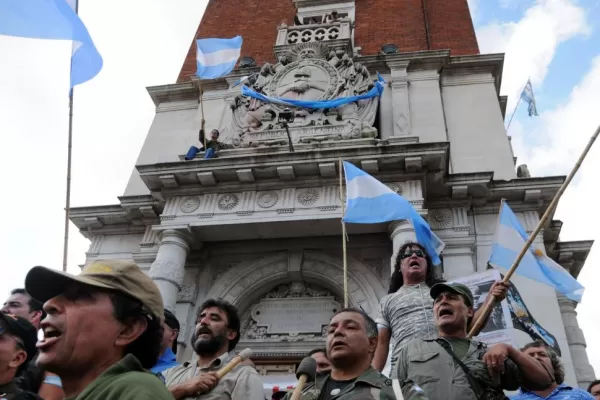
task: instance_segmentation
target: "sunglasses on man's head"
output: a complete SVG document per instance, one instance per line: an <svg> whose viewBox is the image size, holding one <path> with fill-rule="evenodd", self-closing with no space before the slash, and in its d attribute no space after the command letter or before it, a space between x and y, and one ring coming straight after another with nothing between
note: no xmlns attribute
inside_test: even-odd
<svg viewBox="0 0 600 400"><path fill-rule="evenodd" d="M425 253L421 250L408 250L402 254L402 259L411 257L413 254L417 256L417 257L421 257L423 258L425 257Z"/></svg>

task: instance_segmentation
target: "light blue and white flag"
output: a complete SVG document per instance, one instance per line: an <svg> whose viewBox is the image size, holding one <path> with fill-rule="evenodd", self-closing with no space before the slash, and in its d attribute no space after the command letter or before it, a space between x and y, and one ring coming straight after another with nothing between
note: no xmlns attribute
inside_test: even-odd
<svg viewBox="0 0 600 400"><path fill-rule="evenodd" d="M445 245L432 231L427 223L412 206L410 202L373 177L350 163L343 161L347 191L346 202L346 211L342 221L350 223L378 223L396 220L407 220L411 222L415 231L417 242L423 246L432 259L433 264L437 265L441 263L439 256Z"/></svg>
<svg viewBox="0 0 600 400"><path fill-rule="evenodd" d="M538 116L535 97L533 91L531 83L529 79L523 90L521 94L521 99L528 103L528 114L530 117L534 116Z"/></svg>
<svg viewBox="0 0 600 400"><path fill-rule="evenodd" d="M196 75L203 79L215 79L229 74L234 68L240 56L243 40L240 35L230 39L218 39L214 38L208 39L200 39L196 41L197 45L197 70Z"/></svg>
<svg viewBox="0 0 600 400"><path fill-rule="evenodd" d="M379 73L378 78L374 83L374 87L367 92L359 95L338 98L330 100L301 100L271 97L257 92L247 86L242 86L241 91L242 95L251 97L267 103L271 103L291 107L298 107L316 109L330 109L339 107L343 105L371 98L380 97L384 90L384 86L385 82Z"/></svg>
<svg viewBox="0 0 600 400"><path fill-rule="evenodd" d="M42 39L73 40L70 87L83 83L97 75L103 65L103 61L90 36L85 26L75 11L76 7L76 0L0 0L0 34L20 37ZM40 65L44 65L42 60Z"/></svg>
<svg viewBox="0 0 600 400"><path fill-rule="evenodd" d="M534 249L532 245L528 250L514 273L552 287L572 300L580 302L585 288L575 279L571 276L569 272L548 257L542 249ZM500 268L510 269L528 238L527 234L521 225L518 219L506 202L503 202L499 218L495 241L493 245L489 263Z"/></svg>

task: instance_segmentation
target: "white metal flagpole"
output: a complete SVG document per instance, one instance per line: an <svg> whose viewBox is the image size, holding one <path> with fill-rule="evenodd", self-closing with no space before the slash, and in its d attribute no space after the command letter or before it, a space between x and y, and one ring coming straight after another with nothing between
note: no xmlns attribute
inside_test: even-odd
<svg viewBox="0 0 600 400"><path fill-rule="evenodd" d="M343 159L339 158L339 172L340 194L340 199L342 206L342 218L341 222L342 226L342 239L343 261L343 277L344 299L344 307L347 308L348 306L348 292L347 259L347 236L345 224L343 220L343 217L345 213L345 205L343 193L343 165L342 160Z"/></svg>

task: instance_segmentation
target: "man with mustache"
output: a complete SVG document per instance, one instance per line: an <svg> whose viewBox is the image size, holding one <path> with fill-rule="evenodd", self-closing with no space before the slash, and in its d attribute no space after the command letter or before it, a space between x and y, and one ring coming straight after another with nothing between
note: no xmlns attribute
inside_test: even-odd
<svg viewBox="0 0 600 400"><path fill-rule="evenodd" d="M467 338L468 321L473 318L473 296L468 287L457 283L438 283L431 288L430 295L434 300L433 313L439 337L435 339L415 339L400 349L394 378L398 381L405 393L408 381L419 386L430 400L460 400L505 399L503 390L515 390L524 385L533 390L541 390L550 386L553 377L539 361L506 344L497 344L489 349L483 343Z"/></svg>
<svg viewBox="0 0 600 400"><path fill-rule="evenodd" d="M191 344L198 357L198 361L169 369L163 372L168 389L176 400L183 399L212 400L222 399L243 400L264 400L265 396L261 379L255 369L249 365L242 363L238 365L220 380L215 372L222 368L236 356L234 350L240 338L240 320L236 309L233 305L221 300L209 299L202 304L198 310L195 332L192 337Z"/></svg>
<svg viewBox="0 0 600 400"><path fill-rule="evenodd" d="M135 263L124 260L105 260L91 263L77 276L40 266L30 269L25 280L26 291L37 300L43 302L47 317L40 323L45 337L37 343L39 354L37 362L41 367L60 376L66 397L71 400L170 400L171 396L161 381L147 370L155 364L158 358L162 336L163 303L158 287Z"/></svg>
<svg viewBox="0 0 600 400"><path fill-rule="evenodd" d="M392 348L391 367L393 373L400 348L412 339L421 338L432 338L436 336L436 329L433 323L433 301L429 295L429 289L437 282L445 281L434 276L433 265L430 257L421 245L410 241L401 247L396 258L394 271L392 275L388 294L380 300L380 307L376 320L379 330L379 341L373 362L373 367L382 372L388 358L390 343ZM508 287L501 282L496 282L491 288L489 294L495 297L497 302L503 300L506 296ZM475 314L474 320L476 320L482 310L478 310Z"/></svg>
<svg viewBox="0 0 600 400"><path fill-rule="evenodd" d="M350 308L339 310L332 318L328 326L326 344L327 357L331 363L331 370L329 374L317 376L316 382L308 383L304 388L300 397L301 400L333 400L396 400L394 393L391 380L381 374L370 366L377 343L377 326L374 320L361 310ZM285 399L290 400L291 392L286 395Z"/></svg>

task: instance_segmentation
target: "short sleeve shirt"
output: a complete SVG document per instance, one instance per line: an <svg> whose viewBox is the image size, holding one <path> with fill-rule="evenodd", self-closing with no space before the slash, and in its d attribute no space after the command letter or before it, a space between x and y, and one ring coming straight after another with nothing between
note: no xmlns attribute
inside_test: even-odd
<svg viewBox="0 0 600 400"><path fill-rule="evenodd" d="M383 297L380 302L378 315L376 319L377 324L381 325L391 330L391 346L392 350L391 365L393 371L397 361L399 351L402 346L411 340L416 339L431 339L437 337L437 331L434 324L433 313L433 300L430 295L430 288L424 283L416 285L404 285L397 292L389 294Z"/></svg>

